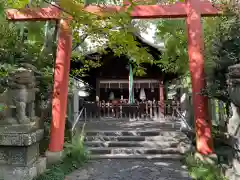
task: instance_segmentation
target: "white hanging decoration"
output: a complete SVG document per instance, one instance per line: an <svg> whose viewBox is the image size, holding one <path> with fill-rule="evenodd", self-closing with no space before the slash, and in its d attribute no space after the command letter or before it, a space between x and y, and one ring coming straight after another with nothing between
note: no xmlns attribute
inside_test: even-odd
<svg viewBox="0 0 240 180"><path fill-rule="evenodd" d="M107 83L105 86L105 92L107 92Z"/></svg>
<svg viewBox="0 0 240 180"><path fill-rule="evenodd" d="M114 100L115 99L114 94L115 93L111 92L110 91L109 100Z"/></svg>
<svg viewBox="0 0 240 180"><path fill-rule="evenodd" d="M121 95L121 100L123 100L123 95Z"/></svg>
<svg viewBox="0 0 240 180"><path fill-rule="evenodd" d="M140 93L140 97L138 97L142 100L146 100L146 95L144 89L145 88L141 88Z"/></svg>
<svg viewBox="0 0 240 180"><path fill-rule="evenodd" d="M123 86L122 88L123 85L119 83L120 89L121 94L123 91Z"/></svg>
<svg viewBox="0 0 240 180"><path fill-rule="evenodd" d="M139 85L137 83L135 88L137 93L138 93L138 87Z"/></svg>
<svg viewBox="0 0 240 180"><path fill-rule="evenodd" d="M151 88L151 92L154 92L154 86L152 84Z"/></svg>

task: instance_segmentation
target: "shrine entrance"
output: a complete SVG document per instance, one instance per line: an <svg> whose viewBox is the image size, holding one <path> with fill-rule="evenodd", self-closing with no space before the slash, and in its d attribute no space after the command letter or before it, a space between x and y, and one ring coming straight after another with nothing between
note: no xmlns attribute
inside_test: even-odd
<svg viewBox="0 0 240 180"><path fill-rule="evenodd" d="M194 108L194 116L196 127L197 147L197 151L203 154L213 154L213 146L211 134L211 123L208 116L208 104L207 97L201 95L202 88L205 88L206 82L204 75L203 41L201 19L202 16L215 16L221 13L210 1L192 0L187 0L184 2L178 2L174 4L166 5L137 5L133 7L130 13L132 18L140 18L144 19L151 18L186 18L186 24L188 31L188 43L189 65L191 75L192 87L192 93ZM63 150L64 138L64 131L65 127L68 90L68 80L70 64L72 37L71 31L67 20L61 19L61 12L57 5L46 8L32 9L21 9L23 10L11 9L6 11L8 19L12 21L34 21L39 20L41 21L56 20L60 21L58 37L58 43L57 54L54 77L54 91L52 103L52 119L49 149L50 152L60 152ZM127 9L130 3L124 2L125 7L115 6L106 7L102 8L98 6L88 6L83 10L100 15L104 12L115 12L125 10Z"/></svg>
<svg viewBox="0 0 240 180"><path fill-rule="evenodd" d="M138 120L151 119L149 120L158 119L164 117L164 105L163 107L164 93L163 88L161 85L162 81L155 79L134 79L133 88L134 103L129 103L129 80L125 79L102 79L97 81L98 85L96 86L97 96L98 98L96 102L86 102L84 106L86 109L86 114L87 120L102 119L110 118L113 119L131 119Z"/></svg>

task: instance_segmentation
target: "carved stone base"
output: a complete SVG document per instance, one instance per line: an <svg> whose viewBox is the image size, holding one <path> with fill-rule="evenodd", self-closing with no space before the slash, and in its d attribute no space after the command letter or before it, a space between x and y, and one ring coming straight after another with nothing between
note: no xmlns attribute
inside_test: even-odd
<svg viewBox="0 0 240 180"><path fill-rule="evenodd" d="M229 180L240 180L240 174L237 174L233 168L226 170L225 175L225 177Z"/></svg>
<svg viewBox="0 0 240 180"><path fill-rule="evenodd" d="M38 160L31 164L27 166L20 166L4 165L0 165L0 179L3 180L31 180L33 179L45 171L46 167L46 158L39 158Z"/></svg>
<svg viewBox="0 0 240 180"><path fill-rule="evenodd" d="M42 139L44 132L44 130L43 129L39 129L28 133L0 133L0 149L2 145L3 146L19 146L17 147L25 146L29 146L40 141Z"/></svg>
<svg viewBox="0 0 240 180"><path fill-rule="evenodd" d="M33 124L29 125L13 125L13 127L7 127L4 131L0 133L0 179L9 180L31 180L39 173L37 172L42 172L46 164L46 160L39 160L39 142L43 137L44 131L41 129L36 129ZM42 169L37 169L39 165ZM0 129L4 127L0 127ZM32 129L30 128L32 125Z"/></svg>
<svg viewBox="0 0 240 180"><path fill-rule="evenodd" d="M201 154L197 152L195 154L195 158L200 160L206 163L213 164L217 164L218 158L216 154L204 155Z"/></svg>
<svg viewBox="0 0 240 180"><path fill-rule="evenodd" d="M35 129L38 129L40 126L40 119L37 117L33 118L35 119L31 119L31 122L26 124L20 124L16 123L16 119L10 118L9 118L5 120L0 121L0 132L8 132L11 133L9 132L17 133L15 132L21 133L25 133L31 131ZM10 123L10 122L14 122L15 123Z"/></svg>
<svg viewBox="0 0 240 180"><path fill-rule="evenodd" d="M64 158L64 154L63 151L57 152L53 152L47 151L45 155L46 155L47 160L47 164L52 164L56 163L60 161Z"/></svg>

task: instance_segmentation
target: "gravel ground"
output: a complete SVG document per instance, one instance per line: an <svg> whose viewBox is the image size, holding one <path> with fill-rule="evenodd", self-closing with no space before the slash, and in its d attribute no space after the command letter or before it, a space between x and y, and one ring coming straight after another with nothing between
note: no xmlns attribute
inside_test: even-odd
<svg viewBox="0 0 240 180"><path fill-rule="evenodd" d="M177 161L157 160L149 160L143 159L139 160L133 159L104 159L100 160L91 161L83 167L78 170L67 176L65 180L192 180L188 175L187 170L182 166L181 162Z"/></svg>

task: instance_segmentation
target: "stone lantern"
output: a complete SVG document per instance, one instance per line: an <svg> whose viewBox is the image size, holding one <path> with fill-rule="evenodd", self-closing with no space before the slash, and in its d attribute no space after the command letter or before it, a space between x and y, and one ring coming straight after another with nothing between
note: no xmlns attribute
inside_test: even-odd
<svg viewBox="0 0 240 180"><path fill-rule="evenodd" d="M227 130L228 128L228 133L230 136L229 142L234 150L232 164L232 169L228 170L226 175L228 176L229 180L240 180L240 159L239 161L240 153L239 151L240 147L240 64L235 64L237 65L230 66L228 69L228 75L227 73L228 79L228 90L229 96L231 103L232 112L232 116L229 120Z"/></svg>

